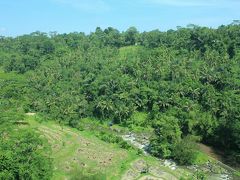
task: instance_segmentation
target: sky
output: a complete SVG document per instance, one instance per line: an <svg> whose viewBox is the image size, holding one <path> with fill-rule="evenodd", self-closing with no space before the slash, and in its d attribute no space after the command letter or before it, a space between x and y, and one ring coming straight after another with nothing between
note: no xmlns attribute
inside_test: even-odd
<svg viewBox="0 0 240 180"><path fill-rule="evenodd" d="M202 26L206 26L215 28L223 24L226 25L232 23L233 20L240 20L240 0L0 0L0 35L5 36L16 36L26 34L37 31L46 32L57 31L58 33L81 32L89 33L95 31L96 27L106 28L111 27L117 28L118 30L123 31L132 26L135 26L140 32L158 29L164 31L171 29L176 29L177 25L184 27L189 24L194 24Z"/></svg>

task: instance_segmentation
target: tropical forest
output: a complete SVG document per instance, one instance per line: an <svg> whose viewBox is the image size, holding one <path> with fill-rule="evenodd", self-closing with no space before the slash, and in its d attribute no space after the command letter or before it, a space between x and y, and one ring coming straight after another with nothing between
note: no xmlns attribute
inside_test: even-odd
<svg viewBox="0 0 240 180"><path fill-rule="evenodd" d="M28 34L12 37L0 36L0 180L42 180L46 179L61 180L102 180L106 179L113 180L131 180L135 179L148 180L164 179L169 180L203 180L208 179L217 180L240 179L240 22L235 20L232 24L212 28L190 24L185 27L178 27L173 30L162 31L158 30L140 31L135 27L130 27L124 31L109 27L105 29L98 27L89 34L81 32L63 33L52 32L46 33L38 31Z"/></svg>

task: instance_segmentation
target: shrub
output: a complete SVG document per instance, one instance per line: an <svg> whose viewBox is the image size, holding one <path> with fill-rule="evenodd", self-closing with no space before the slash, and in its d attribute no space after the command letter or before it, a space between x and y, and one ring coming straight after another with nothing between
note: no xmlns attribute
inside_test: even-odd
<svg viewBox="0 0 240 180"><path fill-rule="evenodd" d="M173 150L173 157L179 164L184 165L190 165L195 163L197 158L198 153L197 148L197 144L191 139L192 138L188 136L186 137L178 143L176 145Z"/></svg>
<svg viewBox="0 0 240 180"><path fill-rule="evenodd" d="M131 127L134 125L142 127L146 127L146 126L148 122L147 123L148 118L148 114L143 112L134 112L127 122L128 126Z"/></svg>
<svg viewBox="0 0 240 180"><path fill-rule="evenodd" d="M180 128L178 124L178 119L174 118L176 117L168 116L162 116L156 123L154 126L154 131L155 135L150 141L150 152L155 156L159 157L168 158L172 156L172 151L174 147L181 139L181 133Z"/></svg>
<svg viewBox="0 0 240 180"><path fill-rule="evenodd" d="M52 161L49 153L50 149L46 146L44 141L35 133L29 130L23 129L25 130L19 130L15 132L7 133L9 138L3 138L5 137L0 138L0 179L50 179L52 175Z"/></svg>
<svg viewBox="0 0 240 180"><path fill-rule="evenodd" d="M193 175L192 179L202 180L206 180L207 178L207 176L205 172L201 171L197 170L199 171L196 171Z"/></svg>
<svg viewBox="0 0 240 180"><path fill-rule="evenodd" d="M113 143L118 144L118 146L124 149L129 149L133 147L130 145L120 137L116 135L109 133L101 131L101 132L97 134L97 137L104 141L109 143Z"/></svg>

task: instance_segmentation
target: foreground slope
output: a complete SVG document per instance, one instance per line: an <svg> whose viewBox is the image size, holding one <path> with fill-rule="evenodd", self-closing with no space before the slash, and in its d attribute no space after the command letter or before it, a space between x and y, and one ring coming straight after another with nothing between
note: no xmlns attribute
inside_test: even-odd
<svg viewBox="0 0 240 180"><path fill-rule="evenodd" d="M160 179L177 179L185 172L181 170L172 173L171 170L165 167L161 167L158 161L149 156L137 155L136 151L133 150L129 151L122 149L113 144L111 144L101 141L90 132L84 131L80 132L74 129L51 122L46 122L40 123L34 120L35 118L32 116L28 118L29 126L35 129L45 137L51 145L53 151L54 169L54 174L52 179L81 179L88 176L87 174L96 175L91 178L100 179L145 179L150 177ZM150 170L148 172L142 173L145 166Z"/></svg>

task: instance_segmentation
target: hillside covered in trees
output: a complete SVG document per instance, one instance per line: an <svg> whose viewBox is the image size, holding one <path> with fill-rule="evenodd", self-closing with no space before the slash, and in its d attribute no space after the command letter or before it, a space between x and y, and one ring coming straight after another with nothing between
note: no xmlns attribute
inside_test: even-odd
<svg viewBox="0 0 240 180"><path fill-rule="evenodd" d="M34 112L40 114L46 119L53 120L61 124L77 128L83 118L94 118L101 122L107 122L125 127L153 128L153 135L150 141L149 150L154 156L162 158L172 158L181 164L193 164L194 155L192 151L195 141L210 145L217 148L223 152L226 159L236 165L240 162L240 26L237 22L232 24L214 29L192 25L164 32L157 30L140 33L134 26L124 32L120 32L116 29L110 27L104 30L98 28L88 35L78 32L66 34L36 32L26 35L15 37L0 37L0 65L1 69L0 98L0 151L0 177L28 177L22 172L16 173L15 168L6 170L7 163L18 165L26 161L20 158L18 162L13 161L18 155L11 151L12 146L20 148L16 143L10 141L17 141L17 136L13 124L28 112ZM35 177L51 176L51 163L45 146L39 152L31 151L42 144L42 139L32 132L24 132L20 138L23 142L27 140L26 147L31 143L31 148L19 149L19 153L38 160L30 169L26 164L21 167L29 172L36 172ZM144 114L146 118L133 118L136 112ZM4 77L5 72L12 76ZM39 167L46 167L40 170Z"/></svg>

